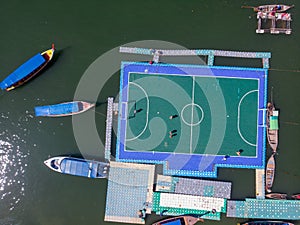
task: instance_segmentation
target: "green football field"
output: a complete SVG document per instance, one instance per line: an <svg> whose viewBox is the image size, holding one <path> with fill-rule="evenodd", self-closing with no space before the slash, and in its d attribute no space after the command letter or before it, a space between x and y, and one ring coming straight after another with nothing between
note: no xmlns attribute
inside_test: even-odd
<svg viewBox="0 0 300 225"><path fill-rule="evenodd" d="M243 156L256 156L257 133L258 85L258 79L231 78L225 77L203 76L175 75L148 74L130 73L129 78L129 83L126 89L128 96L126 120L126 131L125 150L133 151L173 152L177 154L183 153L196 154L223 155L235 155L238 150L243 150Z"/></svg>

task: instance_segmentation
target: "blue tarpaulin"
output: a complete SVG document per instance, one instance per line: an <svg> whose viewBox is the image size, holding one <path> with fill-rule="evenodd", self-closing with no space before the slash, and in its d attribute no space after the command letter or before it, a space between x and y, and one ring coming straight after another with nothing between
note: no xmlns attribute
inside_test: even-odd
<svg viewBox="0 0 300 225"><path fill-rule="evenodd" d="M53 105L43 106L39 106L35 107L35 115L38 116L45 116L58 115L74 113L79 111L78 102L70 102L68 103L64 103Z"/></svg>
<svg viewBox="0 0 300 225"><path fill-rule="evenodd" d="M60 166L63 173L80 176L94 178L96 178L98 174L98 163L95 163L83 160L75 159L63 159Z"/></svg>
<svg viewBox="0 0 300 225"><path fill-rule="evenodd" d="M167 225L181 225L182 224L180 220L181 219L178 219L176 220L164 223L162 224Z"/></svg>
<svg viewBox="0 0 300 225"><path fill-rule="evenodd" d="M27 76L33 71L43 64L45 61L44 57L39 53L38 54L34 56L31 58L18 68L1 82L0 84L0 88L3 90L10 87L11 86L22 79Z"/></svg>

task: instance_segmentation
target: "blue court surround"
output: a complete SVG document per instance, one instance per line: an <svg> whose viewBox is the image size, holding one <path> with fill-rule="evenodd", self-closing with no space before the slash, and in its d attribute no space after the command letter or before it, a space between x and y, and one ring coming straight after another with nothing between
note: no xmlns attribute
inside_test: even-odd
<svg viewBox="0 0 300 225"><path fill-rule="evenodd" d="M124 115L126 110L125 104L128 100L128 96L127 91L121 91L129 85L129 73L140 73L173 75L204 76L226 77L230 78L249 79L255 79L259 80L258 94L257 145L257 153L256 157L230 157L225 161L223 160L224 156L219 155L183 154L178 154L162 152L150 152L126 151L124 145L126 138L126 120L119 115L118 122L118 127L116 153L116 161L127 162L152 163L164 164L164 174L169 175L203 177L217 177L217 167L236 168L247 168L251 169L264 168L265 164L266 129L265 124L265 111L267 99L267 86L268 70L264 68L226 67L220 66L204 66L192 65L170 64L153 64L137 62L123 62L121 68L119 104L119 113ZM203 169L203 162L207 165Z"/></svg>

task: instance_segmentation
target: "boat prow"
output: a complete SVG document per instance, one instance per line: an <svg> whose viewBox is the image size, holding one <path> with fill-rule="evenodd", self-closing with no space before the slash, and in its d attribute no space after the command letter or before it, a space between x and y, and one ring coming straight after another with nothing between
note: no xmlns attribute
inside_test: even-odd
<svg viewBox="0 0 300 225"><path fill-rule="evenodd" d="M55 51L54 46L54 44L52 44L52 48L45 51L41 53L39 53L32 57L19 67L12 73L3 80L0 84L0 88L3 90L10 91L22 85L37 75L52 59Z"/></svg>
<svg viewBox="0 0 300 225"><path fill-rule="evenodd" d="M300 194L295 194L291 196L292 198L296 200L300 200Z"/></svg>

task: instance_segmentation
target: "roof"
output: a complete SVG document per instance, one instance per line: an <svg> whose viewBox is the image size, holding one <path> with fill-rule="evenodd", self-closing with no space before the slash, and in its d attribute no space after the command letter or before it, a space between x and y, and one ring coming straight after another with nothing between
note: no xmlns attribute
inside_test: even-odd
<svg viewBox="0 0 300 225"><path fill-rule="evenodd" d="M1 89L5 89L11 86L17 82L21 80L27 76L44 63L45 61L44 57L39 53L38 54L34 56L27 61L19 67L12 73L7 77L0 83L0 87Z"/></svg>

